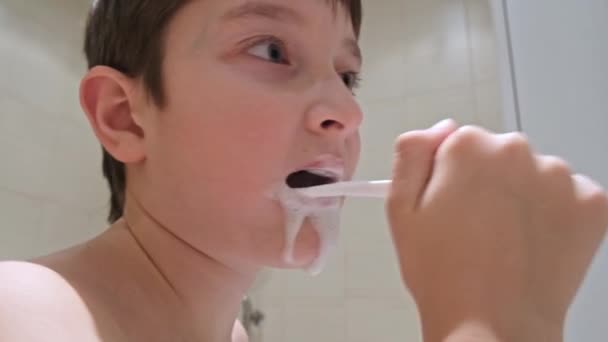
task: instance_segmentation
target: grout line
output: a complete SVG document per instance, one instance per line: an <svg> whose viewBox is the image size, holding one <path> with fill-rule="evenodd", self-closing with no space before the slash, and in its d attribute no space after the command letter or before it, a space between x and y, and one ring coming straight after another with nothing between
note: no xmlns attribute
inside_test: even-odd
<svg viewBox="0 0 608 342"><path fill-rule="evenodd" d="M106 209L108 205L99 206L99 205L84 207L85 206L80 206L70 201L64 200L57 198L49 196L33 194L13 189L6 186L0 184L0 192L5 192L25 198L33 201L40 202L45 205L51 204L72 209L81 211L89 215L95 214L96 210Z"/></svg>
<svg viewBox="0 0 608 342"><path fill-rule="evenodd" d="M467 0L462 0L464 12L466 30L467 42L468 55L469 73L469 86L473 96L472 100L475 112L474 116L476 123L482 123L481 116L479 105L477 83L477 76L475 70L474 50L473 46L472 27L470 9Z"/></svg>
<svg viewBox="0 0 608 342"><path fill-rule="evenodd" d="M509 9L507 0L502 0L503 7L503 11L506 35L508 54L508 61L511 74L512 84L512 88L514 100L514 109L516 116L516 123L518 131L523 132L523 127L520 102L518 90L518 86L517 75L515 69L515 62L513 45L512 40L511 27L509 15Z"/></svg>

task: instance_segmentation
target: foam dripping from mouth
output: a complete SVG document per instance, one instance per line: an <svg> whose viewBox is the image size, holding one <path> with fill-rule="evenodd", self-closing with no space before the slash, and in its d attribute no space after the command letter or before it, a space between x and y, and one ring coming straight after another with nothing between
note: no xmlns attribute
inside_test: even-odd
<svg viewBox="0 0 608 342"><path fill-rule="evenodd" d="M283 261L292 266L295 262L295 243L298 235L307 219L318 234L320 242L319 252L313 262L307 267L307 271L312 275L318 275L324 268L329 257L337 245L339 234L340 208L338 199L326 200L312 200L304 197L296 191L285 185L279 192L277 198L283 208L285 215L285 238L283 254Z"/></svg>

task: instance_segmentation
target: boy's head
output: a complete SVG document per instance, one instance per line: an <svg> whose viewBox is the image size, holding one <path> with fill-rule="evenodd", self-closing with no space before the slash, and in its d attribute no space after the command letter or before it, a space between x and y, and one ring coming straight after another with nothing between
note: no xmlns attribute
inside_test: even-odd
<svg viewBox="0 0 608 342"><path fill-rule="evenodd" d="M275 231L281 220L276 204L259 199L278 183L284 184L287 175L322 155L337 157L345 164L345 179L353 174L359 151L358 127L361 120L360 110L352 94L362 62L356 44L361 23L361 0L128 0L97 0L91 11L86 29L85 50L90 70L82 82L81 102L103 147L103 170L111 189L110 222L120 218L126 205L132 201L161 225L181 231L173 232L196 245L207 245L204 240L213 240L214 224L236 230L246 222L262 230ZM314 244L314 234L304 231L304 239ZM196 229L208 230L210 234L192 235Z"/></svg>

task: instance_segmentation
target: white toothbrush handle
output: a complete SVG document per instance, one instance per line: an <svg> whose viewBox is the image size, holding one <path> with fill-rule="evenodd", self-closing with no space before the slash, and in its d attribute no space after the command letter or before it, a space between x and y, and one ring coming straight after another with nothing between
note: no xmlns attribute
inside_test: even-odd
<svg viewBox="0 0 608 342"><path fill-rule="evenodd" d="M302 194L313 198L330 197L343 197L341 196L354 197L386 198L391 184L391 180L380 180L378 181L359 181L343 182L307 188L299 189L297 190Z"/></svg>

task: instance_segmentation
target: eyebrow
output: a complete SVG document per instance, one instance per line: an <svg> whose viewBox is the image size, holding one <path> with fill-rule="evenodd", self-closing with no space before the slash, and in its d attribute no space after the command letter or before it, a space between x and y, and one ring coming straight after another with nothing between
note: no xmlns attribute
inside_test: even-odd
<svg viewBox="0 0 608 342"><path fill-rule="evenodd" d="M352 54L357 60L359 64L362 64L363 56L362 58L362 53L358 43L355 39L351 38L346 38L343 42L343 44Z"/></svg>
<svg viewBox="0 0 608 342"><path fill-rule="evenodd" d="M290 8L275 4L260 2L248 2L240 6L231 9L222 15L222 21L228 21L253 17L261 17L273 20L289 22L290 21L300 23L304 21L302 16L296 11Z"/></svg>

